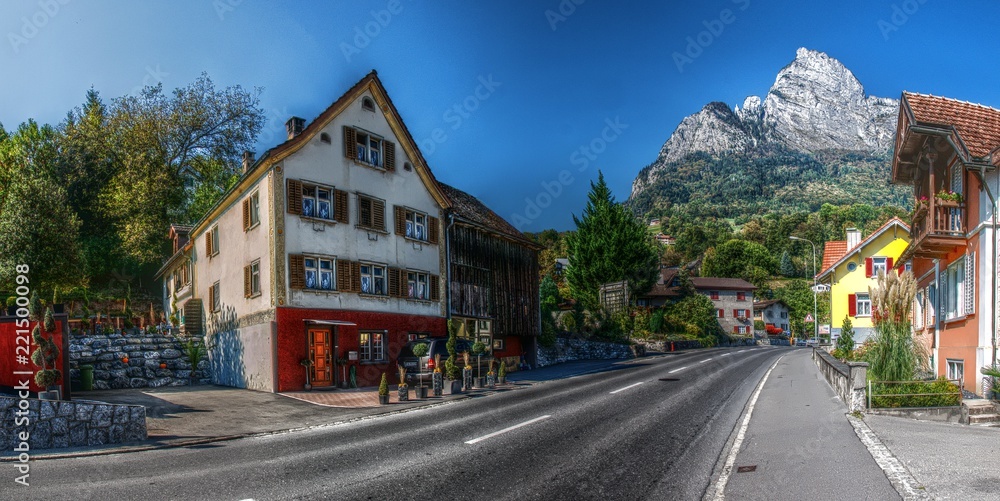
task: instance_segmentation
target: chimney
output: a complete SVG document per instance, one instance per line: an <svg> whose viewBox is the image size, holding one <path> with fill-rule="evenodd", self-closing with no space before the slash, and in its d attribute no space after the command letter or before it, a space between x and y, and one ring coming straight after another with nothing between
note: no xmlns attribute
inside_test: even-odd
<svg viewBox="0 0 1000 501"><path fill-rule="evenodd" d="M286 123L286 127L288 139L290 140L294 138L301 133L304 128L304 119L298 117L292 116Z"/></svg>
<svg viewBox="0 0 1000 501"><path fill-rule="evenodd" d="M242 158L242 169L244 174L248 171L253 164L255 160L255 153L252 151L244 151Z"/></svg>
<svg viewBox="0 0 1000 501"><path fill-rule="evenodd" d="M846 235L847 247L848 251L853 249L859 245L861 240L861 233L859 229L853 228L846 228Z"/></svg>

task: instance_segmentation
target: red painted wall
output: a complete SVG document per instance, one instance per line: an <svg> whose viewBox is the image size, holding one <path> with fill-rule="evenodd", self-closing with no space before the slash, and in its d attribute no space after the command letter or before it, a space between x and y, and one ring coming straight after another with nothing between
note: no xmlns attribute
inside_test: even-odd
<svg viewBox="0 0 1000 501"><path fill-rule="evenodd" d="M12 388L18 386L20 381L30 378L30 388L32 392L44 391L44 388L39 388L34 382L34 374L40 369L29 361L25 366L17 363L16 356L25 354L23 349L16 352L18 344L17 339L19 330L24 330L31 344L28 348L28 357L35 350L35 346L30 336L30 332L35 327L35 322L30 322L30 326L26 328L17 326L14 317L8 317L0 321L0 386ZM65 348L66 344L63 340L63 324L62 320L56 320L56 332L47 335L52 336L56 344L60 348L60 355L55 366L61 371L63 376L59 384L62 385L68 382L68 372L63 366L63 362L66 358ZM33 375L15 375L13 371L30 371ZM25 346L22 341L19 346Z"/></svg>
<svg viewBox="0 0 1000 501"><path fill-rule="evenodd" d="M284 307L279 307L276 312L277 330L277 352L278 392L304 390L305 370L299 363L307 357L307 327L305 320L324 320L350 322L357 325L329 327L336 333L334 341L337 345L336 357L347 358L347 351L359 351L359 330L388 330L387 363L375 364L352 362L357 368L357 382L359 387L378 385L383 372L388 373L390 384L397 384L396 360L401 347L405 344L409 333L428 333L435 337L446 337L446 320L441 317L421 316L387 313ZM339 366L336 370L338 380L343 376Z"/></svg>

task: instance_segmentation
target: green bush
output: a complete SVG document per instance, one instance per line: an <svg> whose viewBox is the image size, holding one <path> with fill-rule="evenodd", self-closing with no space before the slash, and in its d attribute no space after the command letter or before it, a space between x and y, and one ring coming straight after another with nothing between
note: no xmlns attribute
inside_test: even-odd
<svg viewBox="0 0 1000 501"><path fill-rule="evenodd" d="M854 333L852 324L850 320L849 316L845 316L842 324L842 328L840 336L837 341L835 351L839 351L842 355L835 357L842 359L849 359L853 352L855 343L853 337Z"/></svg>
<svg viewBox="0 0 1000 501"><path fill-rule="evenodd" d="M429 348L429 343L418 343L413 346L412 351L413 355L417 357L421 357L425 356L428 352Z"/></svg>
<svg viewBox="0 0 1000 501"><path fill-rule="evenodd" d="M555 328L549 323L543 322L541 335L539 337L539 344L543 347L551 347L555 345L556 339L556 335Z"/></svg>
<svg viewBox="0 0 1000 501"><path fill-rule="evenodd" d="M950 381L941 378L933 381L916 381L900 383L894 383L872 382L872 406L882 408L925 407L958 406L961 400L960 388Z"/></svg>
<svg viewBox="0 0 1000 501"><path fill-rule="evenodd" d="M387 375L385 372L383 372L378 391L378 395L383 396L388 396L389 394Z"/></svg>
<svg viewBox="0 0 1000 501"><path fill-rule="evenodd" d="M457 356L457 333L460 327L458 322L451 318L448 322L449 339L446 343L446 348L449 354L449 358L445 361L445 368L446 376L451 380L458 380L460 376L460 367L456 364Z"/></svg>

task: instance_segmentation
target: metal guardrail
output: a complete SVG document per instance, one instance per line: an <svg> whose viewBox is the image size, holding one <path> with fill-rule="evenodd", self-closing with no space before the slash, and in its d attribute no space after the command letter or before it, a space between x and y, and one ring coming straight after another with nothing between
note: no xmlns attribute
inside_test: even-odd
<svg viewBox="0 0 1000 501"><path fill-rule="evenodd" d="M928 406L905 406L901 405L895 406L873 406L873 400L880 398L897 398L928 397L956 397L955 406L961 405L963 398L963 384L961 380L955 379L935 380L890 381L867 381L867 408L895 408L918 407L930 407ZM925 384L929 385L941 381L946 381L951 383L959 389L954 392L914 393L873 393L873 385L882 385ZM946 405L941 405L938 407L943 407Z"/></svg>

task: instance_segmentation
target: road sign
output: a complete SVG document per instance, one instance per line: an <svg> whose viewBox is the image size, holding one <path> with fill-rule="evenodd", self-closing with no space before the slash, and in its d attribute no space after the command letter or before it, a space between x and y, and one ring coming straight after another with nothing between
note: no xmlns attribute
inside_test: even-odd
<svg viewBox="0 0 1000 501"><path fill-rule="evenodd" d="M830 286L827 284L818 284L811 287L812 291L816 293L820 293L827 292L830 290Z"/></svg>
<svg viewBox="0 0 1000 501"><path fill-rule="evenodd" d="M809 323L813 322L814 320L811 314L807 314L807 315L804 320L804 322Z"/></svg>

